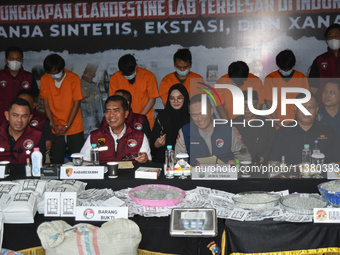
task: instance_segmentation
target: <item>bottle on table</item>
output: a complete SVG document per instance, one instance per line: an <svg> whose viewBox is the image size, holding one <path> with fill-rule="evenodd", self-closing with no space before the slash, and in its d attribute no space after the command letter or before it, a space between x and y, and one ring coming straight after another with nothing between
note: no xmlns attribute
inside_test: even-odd
<svg viewBox="0 0 340 255"><path fill-rule="evenodd" d="M32 172L31 169L32 171L31 167L30 158L27 158L26 163L25 169L26 177L30 177L32 176Z"/></svg>
<svg viewBox="0 0 340 255"><path fill-rule="evenodd" d="M172 145L167 145L167 150L165 152L165 157L164 172L165 176L170 179L174 178L174 152L172 148Z"/></svg>
<svg viewBox="0 0 340 255"><path fill-rule="evenodd" d="M240 169L240 163L239 159L235 159L235 166L238 172Z"/></svg>
<svg viewBox="0 0 340 255"><path fill-rule="evenodd" d="M39 149L40 148L35 147L33 153L31 154L32 170L32 175L35 177L40 177L41 175L41 169L43 160L43 156Z"/></svg>
<svg viewBox="0 0 340 255"><path fill-rule="evenodd" d="M304 144L304 149L302 151L302 163L301 167L302 169L302 177L304 178L308 178L310 177L310 173L309 169L311 162L311 151L309 145L310 144Z"/></svg>
<svg viewBox="0 0 340 255"><path fill-rule="evenodd" d="M241 167L239 159L235 159L235 167L239 178L241 174L240 170L240 166Z"/></svg>
<svg viewBox="0 0 340 255"><path fill-rule="evenodd" d="M92 146L90 156L91 154L91 162L93 166L98 166L99 164L99 149L97 148L97 144L93 143L95 144L90 145Z"/></svg>
<svg viewBox="0 0 340 255"><path fill-rule="evenodd" d="M280 164L280 168L282 169L286 167L287 165L285 160L285 156L283 154L281 160Z"/></svg>

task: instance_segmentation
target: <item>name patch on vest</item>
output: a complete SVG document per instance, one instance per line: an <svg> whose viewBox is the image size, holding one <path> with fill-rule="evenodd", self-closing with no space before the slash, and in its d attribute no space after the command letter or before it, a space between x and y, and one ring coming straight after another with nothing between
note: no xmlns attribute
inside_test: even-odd
<svg viewBox="0 0 340 255"><path fill-rule="evenodd" d="M137 141L133 139L129 139L127 142L127 145L132 148L136 147L137 145Z"/></svg>
<svg viewBox="0 0 340 255"><path fill-rule="evenodd" d="M220 148L224 145L224 141L222 139L218 138L215 143L218 148Z"/></svg>
<svg viewBox="0 0 340 255"><path fill-rule="evenodd" d="M321 64L321 68L324 70L326 70L328 66L328 63L326 62L322 62Z"/></svg>
<svg viewBox="0 0 340 255"><path fill-rule="evenodd" d="M26 139L23 143L23 147L28 150L32 149L34 146L34 144L32 140L30 139Z"/></svg>
<svg viewBox="0 0 340 255"><path fill-rule="evenodd" d="M38 120L32 120L30 123L30 125L34 127L38 126L39 123Z"/></svg>
<svg viewBox="0 0 340 255"><path fill-rule="evenodd" d="M199 145L200 143L199 142L191 141L190 144L193 145Z"/></svg>
<svg viewBox="0 0 340 255"><path fill-rule="evenodd" d="M138 130L142 130L143 126L141 123L135 123L134 125L134 129Z"/></svg>
<svg viewBox="0 0 340 255"><path fill-rule="evenodd" d="M22 83L22 87L25 89L27 89L31 86L30 85L28 81L23 81Z"/></svg>
<svg viewBox="0 0 340 255"><path fill-rule="evenodd" d="M0 85L3 89L4 88L7 86L7 81L0 81Z"/></svg>

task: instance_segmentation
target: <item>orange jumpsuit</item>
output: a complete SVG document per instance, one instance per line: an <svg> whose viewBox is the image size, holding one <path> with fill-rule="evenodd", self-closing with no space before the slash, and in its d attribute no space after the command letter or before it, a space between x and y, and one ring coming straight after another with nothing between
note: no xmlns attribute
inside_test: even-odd
<svg viewBox="0 0 340 255"><path fill-rule="evenodd" d="M248 74L248 78L244 83L244 84L239 87L242 91L246 91L250 86L254 89L252 90L257 92L259 98L259 102L261 105L265 103L264 102L265 97L262 82L259 77L258 77L251 73ZM233 114L233 97L231 92L227 89L221 88L223 89L216 89L217 92L220 97L226 111L227 111L228 115L229 118L232 119L238 116ZM232 85L233 84L228 74L221 76L221 78L215 83L218 84L228 84ZM246 97L245 100L247 100Z"/></svg>
<svg viewBox="0 0 340 255"><path fill-rule="evenodd" d="M305 75L298 71L294 70L293 76L287 81L284 80L278 71L273 72L266 76L264 83L264 87L265 99L272 102L272 88L277 86L278 90L278 104L276 110L277 117L281 121L285 119L295 119L295 106L291 104L286 104L286 115L282 115L281 108L281 87L295 87L304 88L309 90L309 86L308 81ZM287 93L286 96L287 98L292 99L296 97L299 93Z"/></svg>
<svg viewBox="0 0 340 255"><path fill-rule="evenodd" d="M72 109L73 107L74 101L78 101L83 99L82 92L81 81L79 77L75 74L65 69L65 73L66 75L59 89L54 84L54 80L48 73L41 77L40 84L40 95L41 99L48 99L49 105L53 115L53 121L55 125L61 124L66 125ZM72 123L72 124L66 132L65 135L70 135L77 134L84 131L83 121L80 109L79 109ZM54 129L52 127L52 131L55 135Z"/></svg>
<svg viewBox="0 0 340 255"><path fill-rule="evenodd" d="M175 74L176 73L170 73L163 78L160 84L159 91L160 96L165 107L168 96L168 92L171 87L176 84L181 83L180 81ZM189 94L190 99L193 95L203 93L199 91L195 89L193 83L190 87L190 82L192 78L194 83L199 82L205 83L203 79L200 75L190 71L189 75L188 76L182 84L185 86ZM201 87L205 86L199 85L197 86ZM196 91L194 93L193 90L195 90ZM191 92L189 91L192 90Z"/></svg>
<svg viewBox="0 0 340 255"><path fill-rule="evenodd" d="M157 82L155 75L151 72L143 68L137 67L137 71L134 84L130 84L128 80L123 76L121 70L113 74L110 79L109 90L109 94L110 96L114 95L115 91L121 89L126 90L130 92L132 96L131 109L136 113L141 113L144 107L150 98L155 98L159 97ZM154 122L154 113L152 108L146 115L148 120L150 124L150 128L152 129Z"/></svg>

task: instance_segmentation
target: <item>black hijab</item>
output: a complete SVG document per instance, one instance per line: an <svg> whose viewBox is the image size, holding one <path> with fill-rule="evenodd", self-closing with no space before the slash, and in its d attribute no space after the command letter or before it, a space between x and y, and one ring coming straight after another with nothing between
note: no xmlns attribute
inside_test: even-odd
<svg viewBox="0 0 340 255"><path fill-rule="evenodd" d="M167 144L174 146L177 138L179 129L185 124L190 121L189 108L188 110L189 104L189 95L187 90L184 85L179 83L174 85L169 89L168 96L165 108L163 112L159 117L160 121L162 124L165 131L166 136ZM173 90L178 90L182 94L184 98L183 106L177 110L172 107L169 99L171 94Z"/></svg>

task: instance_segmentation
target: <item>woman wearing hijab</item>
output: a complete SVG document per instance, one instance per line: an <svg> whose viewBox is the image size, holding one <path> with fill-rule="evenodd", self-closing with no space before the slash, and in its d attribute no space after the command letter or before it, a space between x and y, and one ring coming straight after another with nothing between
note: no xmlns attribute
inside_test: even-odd
<svg viewBox="0 0 340 255"><path fill-rule="evenodd" d="M167 145L172 145L173 150L174 149L179 130L182 126L190 121L190 117L188 108L189 100L189 96L188 92L185 87L181 84L174 84L169 90L168 96L165 108L166 109L158 110L158 114L151 134L150 143L154 162L165 163L165 153Z"/></svg>

